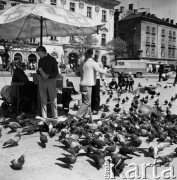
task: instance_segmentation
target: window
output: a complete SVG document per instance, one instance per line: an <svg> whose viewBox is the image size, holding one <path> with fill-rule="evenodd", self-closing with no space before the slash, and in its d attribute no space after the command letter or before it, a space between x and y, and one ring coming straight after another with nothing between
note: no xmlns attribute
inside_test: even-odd
<svg viewBox="0 0 177 180"><path fill-rule="evenodd" d="M170 38L172 35L172 31L170 29L169 34Z"/></svg>
<svg viewBox="0 0 177 180"><path fill-rule="evenodd" d="M165 45L165 39L166 38L162 37L161 42L162 45Z"/></svg>
<svg viewBox="0 0 177 180"><path fill-rule="evenodd" d="M4 5L0 4L0 10L3 10L4 9Z"/></svg>
<svg viewBox="0 0 177 180"><path fill-rule="evenodd" d="M165 57L165 49L163 47L161 50L161 57Z"/></svg>
<svg viewBox="0 0 177 180"><path fill-rule="evenodd" d="M148 56L150 56L150 52L149 48L146 48L146 56L150 57Z"/></svg>
<svg viewBox="0 0 177 180"><path fill-rule="evenodd" d="M51 5L56 5L56 0L51 0Z"/></svg>
<svg viewBox="0 0 177 180"><path fill-rule="evenodd" d="M165 29L162 29L162 35L165 35Z"/></svg>
<svg viewBox="0 0 177 180"><path fill-rule="evenodd" d="M101 40L101 44L102 46L106 46L106 34L102 34Z"/></svg>
<svg viewBox="0 0 177 180"><path fill-rule="evenodd" d="M172 38L170 37L169 36L168 45L171 46L172 42Z"/></svg>
<svg viewBox="0 0 177 180"><path fill-rule="evenodd" d="M75 11L75 3L70 2L70 11L76 12Z"/></svg>
<svg viewBox="0 0 177 180"><path fill-rule="evenodd" d="M88 6L87 9L87 17L91 18L92 16L92 8Z"/></svg>
<svg viewBox="0 0 177 180"><path fill-rule="evenodd" d="M150 27L148 25L146 28L146 32L149 33L150 33Z"/></svg>
<svg viewBox="0 0 177 180"><path fill-rule="evenodd" d="M130 49L130 56L134 55L134 51L132 46Z"/></svg>
<svg viewBox="0 0 177 180"><path fill-rule="evenodd" d="M151 51L151 56L154 57L155 57L155 49L153 47Z"/></svg>
<svg viewBox="0 0 177 180"><path fill-rule="evenodd" d="M171 49L169 49L168 52L168 57L171 58Z"/></svg>
<svg viewBox="0 0 177 180"><path fill-rule="evenodd" d="M106 22L107 18L107 15L105 10L102 10L102 21L105 22Z"/></svg>
<svg viewBox="0 0 177 180"><path fill-rule="evenodd" d="M51 36L51 39L49 40L53 40L56 41L57 40L56 36Z"/></svg>
<svg viewBox="0 0 177 180"><path fill-rule="evenodd" d="M175 50L173 48L172 53L172 58L175 58Z"/></svg>
<svg viewBox="0 0 177 180"><path fill-rule="evenodd" d="M35 40L37 39L34 38L30 38L30 43L31 43L35 44Z"/></svg>
<svg viewBox="0 0 177 180"><path fill-rule="evenodd" d="M152 33L155 33L155 27L152 28Z"/></svg>
<svg viewBox="0 0 177 180"><path fill-rule="evenodd" d="M150 36L148 34L146 37L146 42L149 43L150 43Z"/></svg>
<svg viewBox="0 0 177 180"><path fill-rule="evenodd" d="M176 40L177 39L173 38L173 46L176 46Z"/></svg>
<svg viewBox="0 0 177 180"><path fill-rule="evenodd" d="M152 35L152 43L155 44L155 35Z"/></svg>
<svg viewBox="0 0 177 180"><path fill-rule="evenodd" d="M134 43L134 34L130 34L130 43Z"/></svg>
<svg viewBox="0 0 177 180"><path fill-rule="evenodd" d="M14 56L14 61L22 61L22 55L20 53L16 53Z"/></svg>
<svg viewBox="0 0 177 180"><path fill-rule="evenodd" d="M173 35L173 37L176 37L176 32L174 30Z"/></svg>

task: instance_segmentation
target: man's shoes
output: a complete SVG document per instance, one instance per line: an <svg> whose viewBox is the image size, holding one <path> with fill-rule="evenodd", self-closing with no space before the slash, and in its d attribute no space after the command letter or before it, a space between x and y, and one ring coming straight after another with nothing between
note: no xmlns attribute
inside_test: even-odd
<svg viewBox="0 0 177 180"><path fill-rule="evenodd" d="M95 109L92 113L92 115L98 115L98 111L95 111Z"/></svg>

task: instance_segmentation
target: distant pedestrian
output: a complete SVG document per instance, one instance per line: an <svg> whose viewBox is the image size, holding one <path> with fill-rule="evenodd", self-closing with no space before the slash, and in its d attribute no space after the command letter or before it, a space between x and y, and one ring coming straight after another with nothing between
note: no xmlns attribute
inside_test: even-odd
<svg viewBox="0 0 177 180"><path fill-rule="evenodd" d="M128 89L129 83L128 79L129 75L127 73L124 77L124 81L125 89L126 91Z"/></svg>
<svg viewBox="0 0 177 180"><path fill-rule="evenodd" d="M120 74L119 72L118 79L118 87L121 91L124 84L124 73L122 71Z"/></svg>
<svg viewBox="0 0 177 180"><path fill-rule="evenodd" d="M174 87L177 82L177 66L176 64L175 72L176 74L173 85L174 85Z"/></svg>
<svg viewBox="0 0 177 180"><path fill-rule="evenodd" d="M130 71L128 79L129 88L129 91L132 92L133 91L134 79L132 73Z"/></svg>
<svg viewBox="0 0 177 180"><path fill-rule="evenodd" d="M159 82L161 82L163 71L164 73L164 65L160 63L162 62L159 62L159 70L158 68L159 76Z"/></svg>

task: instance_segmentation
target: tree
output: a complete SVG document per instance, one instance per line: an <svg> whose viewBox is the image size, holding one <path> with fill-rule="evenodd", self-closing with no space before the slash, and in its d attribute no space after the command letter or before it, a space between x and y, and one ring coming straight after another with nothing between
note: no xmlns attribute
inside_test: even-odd
<svg viewBox="0 0 177 180"><path fill-rule="evenodd" d="M71 41L70 39L70 43L74 46L75 46L75 48L79 53L80 58L85 52L86 50L94 45L96 45L98 43L98 39L94 36L90 35L85 37L82 36L78 36L74 37Z"/></svg>
<svg viewBox="0 0 177 180"><path fill-rule="evenodd" d="M107 51L108 51L110 55L114 55L115 57L115 59L121 57L122 59L127 50L127 43L124 41L119 37L118 37L116 38L115 38L107 43Z"/></svg>

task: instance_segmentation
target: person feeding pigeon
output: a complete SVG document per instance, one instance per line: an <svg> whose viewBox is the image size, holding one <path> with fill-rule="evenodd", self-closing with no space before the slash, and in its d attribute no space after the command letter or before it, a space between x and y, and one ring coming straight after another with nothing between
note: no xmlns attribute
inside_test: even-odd
<svg viewBox="0 0 177 180"><path fill-rule="evenodd" d="M98 73L97 71L96 76L96 82L95 86L92 86L92 94L91 105L92 115L97 115L99 110L100 110L100 79L102 80L105 86L106 86L106 82L104 74ZM100 52L101 51L97 50L96 49L94 59L97 63L101 69L102 67L103 69L103 64L99 59Z"/></svg>
<svg viewBox="0 0 177 180"><path fill-rule="evenodd" d="M96 85L96 73L98 72L104 74L105 74L107 69L105 68L103 69L99 67L98 63L93 60L93 59L95 55L95 51L93 48L89 48L86 52L85 54L85 58L81 63L78 69L78 72L76 72L76 75L80 75L81 77L80 85L80 89L82 96L82 103L77 113L76 114L79 118L83 118L89 119L91 115L91 103L92 91L92 87Z"/></svg>

